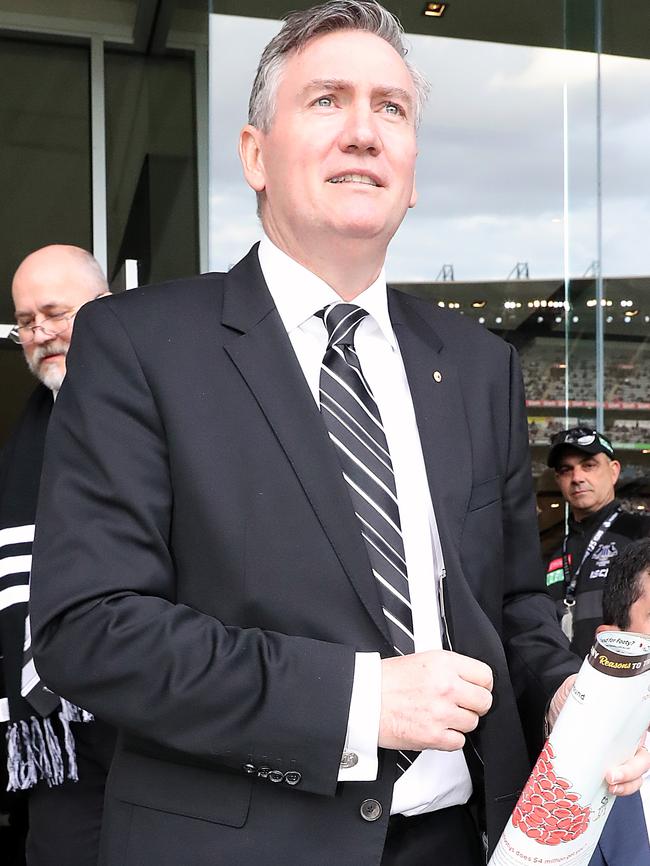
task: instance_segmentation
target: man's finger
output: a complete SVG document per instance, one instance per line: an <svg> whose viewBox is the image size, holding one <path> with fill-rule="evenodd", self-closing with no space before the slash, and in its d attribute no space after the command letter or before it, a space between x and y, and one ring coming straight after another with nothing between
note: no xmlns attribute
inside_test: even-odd
<svg viewBox="0 0 650 866"><path fill-rule="evenodd" d="M609 786L610 793L617 795L627 795L640 789L643 775L650 771L650 755L645 747L640 747L634 756L619 766L609 771L605 776Z"/></svg>
<svg viewBox="0 0 650 866"><path fill-rule="evenodd" d="M474 684L492 692L493 684L493 674L491 668L486 664L479 660L458 654L454 654L457 664L456 669L458 673L466 682Z"/></svg>
<svg viewBox="0 0 650 866"><path fill-rule="evenodd" d="M577 678L577 674L573 674L564 680L561 686L559 687L551 700L547 714L547 718L550 728L554 726L574 683Z"/></svg>
<svg viewBox="0 0 650 866"><path fill-rule="evenodd" d="M462 749L465 744L465 736L461 733L455 730L448 729L441 733L438 744L436 748L442 751L456 751Z"/></svg>
<svg viewBox="0 0 650 866"><path fill-rule="evenodd" d="M478 724L480 716L474 712L460 708L456 708L450 715L448 721L447 728L464 734L474 731Z"/></svg>
<svg viewBox="0 0 650 866"><path fill-rule="evenodd" d="M476 685L462 680L458 685L455 697L455 701L458 707L471 711L481 716L485 715L492 705L493 698L491 692L488 688Z"/></svg>

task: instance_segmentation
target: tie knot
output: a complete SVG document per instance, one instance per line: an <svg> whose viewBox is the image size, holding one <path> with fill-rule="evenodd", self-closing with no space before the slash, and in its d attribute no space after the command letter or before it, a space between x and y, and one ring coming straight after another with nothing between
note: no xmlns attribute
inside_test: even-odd
<svg viewBox="0 0 650 866"><path fill-rule="evenodd" d="M324 321L328 334L328 348L335 346L353 346L355 332L361 321L368 316L367 311L354 304L342 303L333 303L317 313Z"/></svg>

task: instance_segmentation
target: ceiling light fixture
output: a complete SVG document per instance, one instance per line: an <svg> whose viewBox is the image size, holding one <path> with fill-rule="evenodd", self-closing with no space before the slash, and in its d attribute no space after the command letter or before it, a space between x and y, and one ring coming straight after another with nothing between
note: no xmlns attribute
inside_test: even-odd
<svg viewBox="0 0 650 866"><path fill-rule="evenodd" d="M442 17L446 9L448 4L444 2L432 2L426 4L424 10L424 15L430 17L434 17L438 18Z"/></svg>

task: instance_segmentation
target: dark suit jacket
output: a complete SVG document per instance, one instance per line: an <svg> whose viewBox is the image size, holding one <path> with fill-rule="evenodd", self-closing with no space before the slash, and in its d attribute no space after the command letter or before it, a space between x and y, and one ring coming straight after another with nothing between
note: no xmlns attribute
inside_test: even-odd
<svg viewBox="0 0 650 866"><path fill-rule="evenodd" d="M608 817L600 839L593 855L589 862L589 866L648 866L650 862L650 846L647 827L641 795L638 793L631 796L617 798Z"/></svg>
<svg viewBox="0 0 650 866"><path fill-rule="evenodd" d="M376 866L380 863L395 774L394 753L383 752L376 782L336 784L345 735L356 651L392 652L373 576L340 468L290 343L264 282L255 249L231 271L139 290L85 306L78 314L66 378L50 424L34 558L32 624L37 666L54 689L120 727L122 733L107 790L103 864L234 864ZM495 674L495 703L472 742L485 768L474 780L485 805L490 844L493 848L530 767L515 701L541 732L543 707L565 676L576 670L542 585L521 378L512 348L466 320L392 291L389 309L408 373L447 570L446 601L453 649L488 662ZM363 821L359 805L370 797L384 806L380 820Z"/></svg>

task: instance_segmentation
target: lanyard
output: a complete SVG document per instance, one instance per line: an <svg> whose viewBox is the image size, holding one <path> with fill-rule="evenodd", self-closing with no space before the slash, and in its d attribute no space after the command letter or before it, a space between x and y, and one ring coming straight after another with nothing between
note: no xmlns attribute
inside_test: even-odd
<svg viewBox="0 0 650 866"><path fill-rule="evenodd" d="M601 538L608 530L614 522L620 512L620 508L617 508L614 512L607 517L601 524L592 537L586 549L579 565L572 576L567 551L568 534L564 539L563 544L562 560L565 588L565 594L564 603L566 607L572 607L575 603L575 595L577 583L583 565L592 554Z"/></svg>

